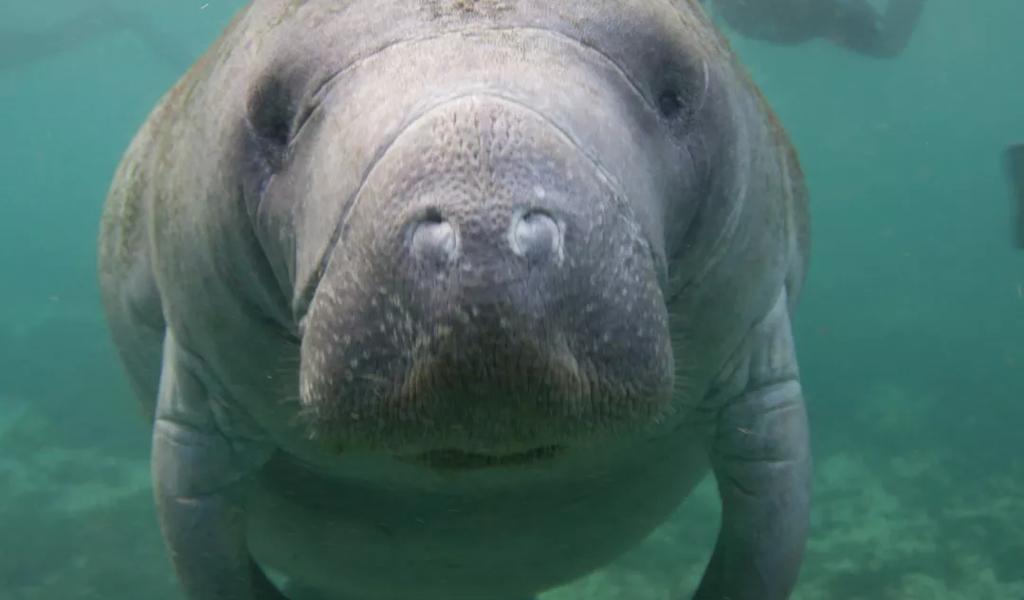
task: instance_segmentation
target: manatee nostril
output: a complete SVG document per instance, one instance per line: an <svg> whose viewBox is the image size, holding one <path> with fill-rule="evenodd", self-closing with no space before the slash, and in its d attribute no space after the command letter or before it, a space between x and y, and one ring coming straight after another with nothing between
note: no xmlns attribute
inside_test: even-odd
<svg viewBox="0 0 1024 600"><path fill-rule="evenodd" d="M413 254L418 258L440 264L444 264L454 260L458 252L458 241L455 229L436 209L429 209L413 226L411 236L411 245Z"/></svg>
<svg viewBox="0 0 1024 600"><path fill-rule="evenodd" d="M540 210L529 210L514 217L512 223L509 234L510 244L515 254L525 257L531 262L550 260L560 263L563 253L562 229L553 217L547 212Z"/></svg>

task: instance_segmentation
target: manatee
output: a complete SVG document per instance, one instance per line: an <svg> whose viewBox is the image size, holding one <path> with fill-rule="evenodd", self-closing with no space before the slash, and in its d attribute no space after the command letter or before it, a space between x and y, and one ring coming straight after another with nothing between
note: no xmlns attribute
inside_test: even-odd
<svg viewBox="0 0 1024 600"><path fill-rule="evenodd" d="M282 598L297 588L328 598L358 600L522 600L595 570L631 548L667 518L708 472L716 477L724 518L697 599L785 599L795 586L808 527L810 458L806 417L790 321L806 271L809 238L806 193L796 155L774 115L695 0L574 0L553 5L546 0L258 0L242 10L220 39L165 96L136 136L115 175L102 218L99 271L109 326L133 387L152 419L152 471L160 525L178 578L191 600Z"/></svg>
<svg viewBox="0 0 1024 600"><path fill-rule="evenodd" d="M700 0L705 4L711 4L717 14L734 29L745 36L778 44L793 45L819 38L828 40L838 46L872 58L892 58L901 54L907 45L924 9L925 0L886 0L884 11L879 11L875 0L771 0Z"/></svg>

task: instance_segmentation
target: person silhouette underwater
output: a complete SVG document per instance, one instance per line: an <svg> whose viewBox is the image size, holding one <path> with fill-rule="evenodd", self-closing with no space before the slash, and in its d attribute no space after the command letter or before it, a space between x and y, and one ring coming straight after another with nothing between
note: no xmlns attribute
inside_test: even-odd
<svg viewBox="0 0 1024 600"><path fill-rule="evenodd" d="M746 37L784 45L797 45L816 38L826 39L839 46L873 58L891 58L900 54L907 45L923 11L925 0L888 0L884 11L879 11L870 0L701 0L706 6L710 5L715 15L726 23L729 28Z"/></svg>

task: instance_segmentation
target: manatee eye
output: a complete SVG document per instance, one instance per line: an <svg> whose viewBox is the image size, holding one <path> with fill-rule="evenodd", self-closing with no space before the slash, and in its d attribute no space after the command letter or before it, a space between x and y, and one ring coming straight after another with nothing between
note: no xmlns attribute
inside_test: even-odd
<svg viewBox="0 0 1024 600"><path fill-rule="evenodd" d="M281 166L285 150L291 139L296 109L294 101L284 81L274 75L263 78L253 89L248 102L247 117L251 131L258 142L259 150L270 167L275 170Z"/></svg>
<svg viewBox="0 0 1024 600"><path fill-rule="evenodd" d="M679 92L675 90L666 90L659 95L658 100L658 108L664 118L671 119L675 119L680 115L684 107L683 100Z"/></svg>
<svg viewBox="0 0 1024 600"><path fill-rule="evenodd" d="M710 77L706 64L702 62L699 66L682 66L674 65L663 70L665 79L661 93L657 96L657 107L663 118L680 124L684 129L689 127L694 119L703 109L709 93Z"/></svg>

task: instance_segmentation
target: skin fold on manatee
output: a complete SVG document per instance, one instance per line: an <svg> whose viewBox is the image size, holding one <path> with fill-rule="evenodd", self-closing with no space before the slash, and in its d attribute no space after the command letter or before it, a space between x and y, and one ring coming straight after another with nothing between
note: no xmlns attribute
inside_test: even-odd
<svg viewBox="0 0 1024 600"><path fill-rule="evenodd" d="M134 390L153 417L152 470L160 525L179 580L189 599L283 599L294 590L320 598L372 600L522 600L596 570L638 543L667 517L709 471L715 475L724 511L720 531L696 599L774 600L788 597L797 579L808 526L810 461L806 417L790 323L807 266L807 196L795 154L778 121L695 0L586 0L552 4L544 0L257 0L241 12L223 35L162 100L129 147L106 200L100 243L100 276L109 325Z"/></svg>

